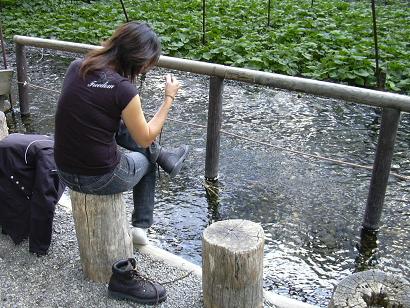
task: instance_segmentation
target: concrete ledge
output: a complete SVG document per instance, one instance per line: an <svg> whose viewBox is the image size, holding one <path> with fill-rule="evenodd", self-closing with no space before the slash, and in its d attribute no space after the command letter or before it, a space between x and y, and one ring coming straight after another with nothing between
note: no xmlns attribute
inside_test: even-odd
<svg viewBox="0 0 410 308"><path fill-rule="evenodd" d="M320 306L316 306L309 304L293 299L289 298L285 296L279 295L269 291L264 291L264 296L265 300L272 304L276 307L281 308L315 308Z"/></svg>
<svg viewBox="0 0 410 308"><path fill-rule="evenodd" d="M134 245L134 247L141 253L148 255L153 258L163 262L168 265L184 270L189 271L200 277L202 276L202 269L201 267L186 260L179 256L173 254L167 251L155 246L150 244L148 245Z"/></svg>

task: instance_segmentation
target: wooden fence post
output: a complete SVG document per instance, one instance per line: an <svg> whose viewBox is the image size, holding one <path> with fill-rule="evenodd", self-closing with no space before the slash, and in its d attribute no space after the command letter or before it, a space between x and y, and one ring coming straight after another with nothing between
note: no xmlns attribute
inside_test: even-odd
<svg viewBox="0 0 410 308"><path fill-rule="evenodd" d="M377 230L379 226L386 191L390 172L394 146L400 117L400 110L389 108L383 108L381 124L373 170L366 207L362 227L368 230Z"/></svg>
<svg viewBox="0 0 410 308"><path fill-rule="evenodd" d="M27 76L27 63L25 51L25 46L20 44L16 43L15 48L16 46L16 56L17 76L18 88L19 98L19 102L21 115L27 115L30 113L29 108L29 102L28 85L24 83L28 81Z"/></svg>
<svg viewBox="0 0 410 308"><path fill-rule="evenodd" d="M205 178L209 180L216 180L218 176L219 161L220 139L220 132L222 121L222 101L223 85L224 79L220 77L210 76L209 103L208 113L207 136L206 152L205 171Z"/></svg>
<svg viewBox="0 0 410 308"><path fill-rule="evenodd" d="M204 305L207 308L248 308L263 307L263 263L264 233L262 228L259 224L245 220L236 219L216 222L206 228L203 234L202 249L202 282Z"/></svg>
<svg viewBox="0 0 410 308"><path fill-rule="evenodd" d="M85 276L92 281L103 282L107 282L111 275L112 264L117 260L131 257L133 253L133 245L128 226L122 194L106 195L95 195L79 193L71 190L70 194L77 239L79 247L82 266Z"/></svg>

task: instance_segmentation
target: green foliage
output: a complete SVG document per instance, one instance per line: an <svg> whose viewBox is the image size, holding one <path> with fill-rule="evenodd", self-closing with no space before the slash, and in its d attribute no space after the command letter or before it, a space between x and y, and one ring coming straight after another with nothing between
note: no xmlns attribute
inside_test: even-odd
<svg viewBox="0 0 410 308"><path fill-rule="evenodd" d="M267 27L267 1L255 0L208 0L206 10L206 44L202 44L202 0L161 0L157 1L139 0L129 0L125 2L129 17L134 20L143 20L149 22L161 37L164 54L172 56L250 68L295 76L303 76L316 79L334 81L371 88L376 86L374 52L372 32L372 19L369 1L346 2L341 0L325 0L315 1L312 8L310 0L284 0L272 2L271 25ZM0 0L4 5L2 17L7 37L17 34L87 43L98 44L110 35L115 28L125 20L120 1L110 0L93 1L89 3L77 0ZM410 94L410 10L406 2L398 0L390 0L388 5L377 5L377 11L381 68L386 75L387 90Z"/></svg>
<svg viewBox="0 0 410 308"><path fill-rule="evenodd" d="M0 0L0 8L10 5L15 5L17 0Z"/></svg>

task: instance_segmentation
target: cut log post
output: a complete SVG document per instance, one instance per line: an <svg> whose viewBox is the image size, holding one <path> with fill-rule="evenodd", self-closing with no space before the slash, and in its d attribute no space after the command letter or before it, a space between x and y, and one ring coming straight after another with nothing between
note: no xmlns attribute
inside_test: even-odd
<svg viewBox="0 0 410 308"><path fill-rule="evenodd" d="M398 307L410 307L410 283L399 275L388 274L377 270L371 270L367 271L356 273L344 279L336 286L329 304L328 308L348 308L353 307L357 308L378 307Z"/></svg>
<svg viewBox="0 0 410 308"><path fill-rule="evenodd" d="M7 136L8 136L8 128L5 115L1 110L0 112L0 140L1 140Z"/></svg>
<svg viewBox="0 0 410 308"><path fill-rule="evenodd" d="M7 69L5 70L0 70L0 95L9 95L11 91L11 85L13 74L13 70Z"/></svg>
<svg viewBox="0 0 410 308"><path fill-rule="evenodd" d="M204 305L207 308L228 308L233 307L238 308L242 307L246 308L263 307L263 263L264 233L262 228L259 224L245 220L235 219L216 222L206 228L203 234L202 249L202 282Z"/></svg>
<svg viewBox="0 0 410 308"><path fill-rule="evenodd" d="M79 193L71 190L70 194L77 239L79 247L82 267L86 278L98 282L107 282L111 276L113 263L118 260L128 258L133 255L133 245L126 217L125 206L122 194L106 195L95 195Z"/></svg>

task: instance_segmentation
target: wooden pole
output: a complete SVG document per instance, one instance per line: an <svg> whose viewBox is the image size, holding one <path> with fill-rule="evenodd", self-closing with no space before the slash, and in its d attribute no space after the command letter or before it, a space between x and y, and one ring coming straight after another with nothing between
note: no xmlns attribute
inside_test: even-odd
<svg viewBox="0 0 410 308"><path fill-rule="evenodd" d="M395 109L387 108L383 108L382 114L381 125L378 141L370 186L364 218L362 226L368 230L377 230L379 226L389 175L390 172L394 146L396 136L400 117L400 111Z"/></svg>
<svg viewBox="0 0 410 308"><path fill-rule="evenodd" d="M21 115L27 115L30 113L29 108L29 102L28 87L26 83L27 81L27 63L26 58L25 49L24 45L16 43L16 55L17 77L18 87L19 99L20 109Z"/></svg>
<svg viewBox="0 0 410 308"><path fill-rule="evenodd" d="M127 22L129 22L129 20L126 9L125 10L125 6L123 0L120 0L122 8L126 21Z"/></svg>
<svg viewBox="0 0 410 308"><path fill-rule="evenodd" d="M117 260L131 257L133 253L133 245L128 226L122 194L106 195L97 195L85 194L74 191L70 191L71 202L77 238L82 266L86 278L98 282L107 282L111 276L112 270L112 264Z"/></svg>
<svg viewBox="0 0 410 308"><path fill-rule="evenodd" d="M223 85L224 79L220 77L210 77L209 104L208 113L207 136L206 156L205 169L205 178L208 180L217 180L218 175L219 161L220 139L220 131L222 123L222 96L224 84Z"/></svg>
<svg viewBox="0 0 410 308"><path fill-rule="evenodd" d="M263 265L264 233L260 224L245 220L235 219L216 222L206 228L203 234L202 249L202 282L204 305L207 308L248 308L263 307Z"/></svg>
<svg viewBox="0 0 410 308"><path fill-rule="evenodd" d="M379 251L377 250L378 244L378 231L373 231L361 228L360 233L360 240L357 245L358 254L355 259L355 265L354 272L359 272L369 269L369 262L375 255Z"/></svg>

